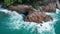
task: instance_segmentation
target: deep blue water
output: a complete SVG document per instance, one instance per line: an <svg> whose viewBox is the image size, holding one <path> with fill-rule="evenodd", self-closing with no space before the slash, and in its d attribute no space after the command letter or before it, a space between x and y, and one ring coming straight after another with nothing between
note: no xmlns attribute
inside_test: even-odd
<svg viewBox="0 0 60 34"><path fill-rule="evenodd" d="M47 14L52 16L54 19L54 21L49 21L45 23L45 21L43 25L44 26L39 26L41 25L33 22L24 22L23 19L23 14L19 14L15 11L12 11L14 12L4 9L0 8L0 34L60 34L60 11L59 10L55 12L57 13L47 13Z"/></svg>

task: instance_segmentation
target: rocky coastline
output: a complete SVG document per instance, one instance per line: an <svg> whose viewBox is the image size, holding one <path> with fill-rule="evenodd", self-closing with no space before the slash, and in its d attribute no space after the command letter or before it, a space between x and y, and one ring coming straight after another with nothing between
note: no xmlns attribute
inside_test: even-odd
<svg viewBox="0 0 60 34"><path fill-rule="evenodd" d="M26 16L24 20L24 21L29 22L31 22L42 23L42 21L46 22L54 19L49 15L46 15L45 12L51 12L55 13L56 11L56 3L54 2L48 2L47 4L43 6L39 6L39 8L37 9L33 8L33 6L32 5L20 4L13 5L13 4L8 6L7 9L13 11L15 11L20 14L24 14ZM36 2L36 6L38 4L39 5L41 4Z"/></svg>
<svg viewBox="0 0 60 34"><path fill-rule="evenodd" d="M55 13L55 7L52 3L52 6L48 6L50 7L46 6L42 7L37 10L32 8L32 6L26 5L18 5L14 6L14 5L9 6L9 10L16 11L20 14L24 14L25 15L26 13L26 16L24 20L24 21L29 22L31 22L42 23L42 21L46 22L54 19L49 15L46 15L45 12L51 12Z"/></svg>

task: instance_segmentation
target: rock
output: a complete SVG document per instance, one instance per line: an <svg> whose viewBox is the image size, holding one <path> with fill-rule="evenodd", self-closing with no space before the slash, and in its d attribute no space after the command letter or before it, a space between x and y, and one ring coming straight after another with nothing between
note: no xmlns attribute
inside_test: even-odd
<svg viewBox="0 0 60 34"><path fill-rule="evenodd" d="M50 15L46 15L45 19L44 17L45 20L44 21L46 22L50 20L50 19L53 20L51 16Z"/></svg>
<svg viewBox="0 0 60 34"><path fill-rule="evenodd" d="M60 0L56 0L57 8L60 9Z"/></svg>
<svg viewBox="0 0 60 34"><path fill-rule="evenodd" d="M31 11L32 6L26 5L10 5L9 8L10 10L17 11L19 13L25 13L29 11L30 9Z"/></svg>
<svg viewBox="0 0 60 34"><path fill-rule="evenodd" d="M56 4L54 3L49 3L49 4L43 7L42 6L42 10L44 10L46 12L56 12Z"/></svg>
<svg viewBox="0 0 60 34"><path fill-rule="evenodd" d="M25 19L25 21L30 22L42 23L42 21L46 21L45 22L53 19L52 18L50 15L46 15L45 13L37 11L33 12L31 14L29 13Z"/></svg>

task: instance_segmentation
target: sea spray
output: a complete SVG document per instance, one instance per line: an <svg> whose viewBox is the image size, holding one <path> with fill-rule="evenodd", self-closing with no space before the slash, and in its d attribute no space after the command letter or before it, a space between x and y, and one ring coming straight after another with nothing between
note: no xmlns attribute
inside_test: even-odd
<svg viewBox="0 0 60 34"><path fill-rule="evenodd" d="M53 18L53 22L52 20L47 22L43 22L42 27L41 24L39 24L32 22L24 22L23 18L24 18L22 14L18 14L16 11L12 11L5 9L0 9L0 12L3 13L3 12L7 15L9 15L9 17L2 15L3 16L8 18L6 19L2 19L7 21L2 21L7 24L5 25L7 26L6 29L9 30L7 29L12 30L8 32L11 32L12 31L13 32L14 30L14 33L11 33L9 34L15 34L16 33L17 34L55 34L54 25L56 22L57 21L56 16L58 13L59 12L55 13L45 13L52 16ZM1 26L4 26L5 27L3 23L0 27L2 30ZM7 33L7 31L1 31L6 33ZM3 17L2 16L2 18L3 18ZM2 22L1 21L1 23L2 23ZM4 29L4 28L3 27L3 29ZM15 31L16 31L17 32L15 32ZM2 34L2 33L1 32L1 34Z"/></svg>

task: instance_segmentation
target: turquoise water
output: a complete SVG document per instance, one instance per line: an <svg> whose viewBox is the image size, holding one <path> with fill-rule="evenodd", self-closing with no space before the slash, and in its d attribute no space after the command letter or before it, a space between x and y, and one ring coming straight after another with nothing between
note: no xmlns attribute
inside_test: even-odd
<svg viewBox="0 0 60 34"><path fill-rule="evenodd" d="M53 18L53 22L52 20L45 23L45 22L43 22L44 24L43 23L41 27L40 24L39 24L32 22L24 22L23 19L23 14L19 14L15 11L12 11L5 9L0 8L0 34L59 34L60 30L60 26L59 28L60 22L60 11L56 11L56 13L45 13L52 16Z"/></svg>
<svg viewBox="0 0 60 34"><path fill-rule="evenodd" d="M60 34L60 12L57 15L58 18L57 18L58 20L54 26L55 26L55 32L56 32L56 34ZM60 10L59 10L60 11Z"/></svg>

